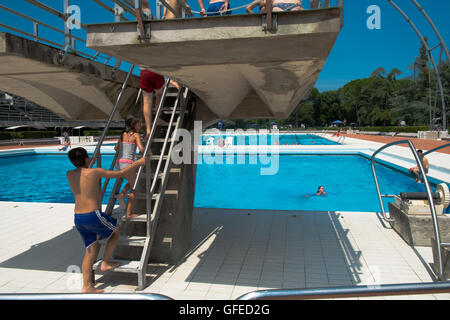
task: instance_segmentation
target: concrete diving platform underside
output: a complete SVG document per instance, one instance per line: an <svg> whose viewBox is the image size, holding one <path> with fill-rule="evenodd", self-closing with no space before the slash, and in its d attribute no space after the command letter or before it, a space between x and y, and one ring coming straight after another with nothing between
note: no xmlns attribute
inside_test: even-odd
<svg viewBox="0 0 450 320"><path fill-rule="evenodd" d="M0 90L22 97L46 108L66 120L102 120L107 119L111 112L121 89L122 84L126 77L126 72L72 53L67 54L66 59L62 62L63 52L59 49L21 37L7 33L0 33ZM139 89L139 78L133 74L129 81L129 85L124 92L114 120L120 120L126 116L129 108L133 106Z"/></svg>
<svg viewBox="0 0 450 320"><path fill-rule="evenodd" d="M342 10L338 8L278 13L274 14L277 27L276 31L266 32L262 28L263 15L259 14L221 16L203 18L156 20L146 23L150 31L150 39L140 41L137 34L138 22L126 22L88 25L87 46L103 53L123 59L152 70L178 81L190 88L200 98L198 117L208 123L218 119L272 118L286 118L313 87L336 40L341 29Z"/></svg>

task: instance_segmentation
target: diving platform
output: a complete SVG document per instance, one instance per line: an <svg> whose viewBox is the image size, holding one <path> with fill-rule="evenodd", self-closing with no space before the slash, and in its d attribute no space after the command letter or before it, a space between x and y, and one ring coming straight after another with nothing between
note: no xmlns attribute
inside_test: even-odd
<svg viewBox="0 0 450 320"><path fill-rule="evenodd" d="M8 33L0 32L0 90L19 96L47 108L58 116L65 120L106 120L111 113L127 73L115 68L70 52L64 57L64 52L57 48L25 38ZM134 104L139 88L139 77L131 75L126 89L123 94L114 120L121 120L128 114L128 108Z"/></svg>
<svg viewBox="0 0 450 320"><path fill-rule="evenodd" d="M185 85L198 97L197 110L197 118L207 124L220 119L287 118L298 104L313 88L341 30L343 10L339 8L273 13L275 31L264 30L265 14L232 15L183 19L158 20L146 21L142 27L147 32L145 39L138 37L139 24L135 21L129 22L94 24L87 25L87 46L100 52L125 60L169 77Z"/></svg>

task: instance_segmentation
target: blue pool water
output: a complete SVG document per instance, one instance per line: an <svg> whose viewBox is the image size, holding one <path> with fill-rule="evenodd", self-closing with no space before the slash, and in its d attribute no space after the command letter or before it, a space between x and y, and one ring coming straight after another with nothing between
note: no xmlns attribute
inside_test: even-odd
<svg viewBox="0 0 450 320"><path fill-rule="evenodd" d="M259 161L251 162L248 156L242 156L246 164L240 164L235 158L232 165L228 158L221 164L197 164L195 196L195 207L251 209L349 211L380 211L376 189L374 184L369 160L361 156L331 155L280 155L276 175L261 175L261 169L271 165ZM70 203L74 201L65 173L74 168L66 155L32 155L0 158L0 201L37 202ZM409 176L381 165L376 166L382 194L398 194L405 191L425 191L423 184L417 184ZM328 194L324 197L314 196L319 185L324 185ZM103 168L108 168L113 158L111 154L102 157ZM113 184L111 180L102 203L107 203Z"/></svg>
<svg viewBox="0 0 450 320"><path fill-rule="evenodd" d="M66 155L31 155L29 156L20 156L4 158L0 158L0 201L35 202L74 203L74 199L67 181L66 172L75 168L71 163ZM109 168L113 159L113 155L102 156L102 168ZM110 181L107 191L107 196L111 193L113 185ZM108 197L104 196L103 203L107 203Z"/></svg>
<svg viewBox="0 0 450 320"><path fill-rule="evenodd" d="M312 210L335 211L380 211L380 207L369 160L361 156L334 155L280 155L278 173L274 175L260 175L261 164L234 164L197 164L195 199L195 207L231 208L238 209ZM425 191L424 185L415 183L409 176L381 165L375 164L382 194L398 194L402 192L420 192ZM320 184L324 186L328 196L314 196ZM388 211L387 202L394 201L386 198L385 204Z"/></svg>
<svg viewBox="0 0 450 320"><path fill-rule="evenodd" d="M254 135L205 135L201 137L200 145L207 145L209 139L214 139L209 141L211 141L212 145L217 145L223 143L222 139L225 139L230 136L233 140L233 145L272 145L277 142L281 145L338 145L338 143L315 135L309 134L291 134L269 135Z"/></svg>

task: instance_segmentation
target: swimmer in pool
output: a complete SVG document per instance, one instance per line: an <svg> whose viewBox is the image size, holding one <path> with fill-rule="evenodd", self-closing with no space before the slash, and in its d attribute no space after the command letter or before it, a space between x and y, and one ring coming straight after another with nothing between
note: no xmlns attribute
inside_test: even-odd
<svg viewBox="0 0 450 320"><path fill-rule="evenodd" d="M319 186L319 187L317 191L316 195L322 195L326 196L326 192L324 190L324 186Z"/></svg>

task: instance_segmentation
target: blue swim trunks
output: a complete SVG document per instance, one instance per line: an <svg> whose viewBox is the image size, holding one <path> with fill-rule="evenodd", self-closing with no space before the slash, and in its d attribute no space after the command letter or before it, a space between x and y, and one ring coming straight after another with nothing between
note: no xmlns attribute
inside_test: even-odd
<svg viewBox="0 0 450 320"><path fill-rule="evenodd" d="M218 12L222 6L225 2L221 1L217 2L216 2L209 4L209 6L207 10L207 16L216 16L223 15L227 14L228 15L232 13L232 11L230 10L225 11L221 13L218 13ZM216 13L212 13L212 12L216 12Z"/></svg>
<svg viewBox="0 0 450 320"><path fill-rule="evenodd" d="M82 214L75 214L74 221L77 229L81 235L86 247L87 248L97 241L97 235L105 239L109 239L112 234L116 229L117 224L117 220L105 214L99 210L90 213Z"/></svg>

